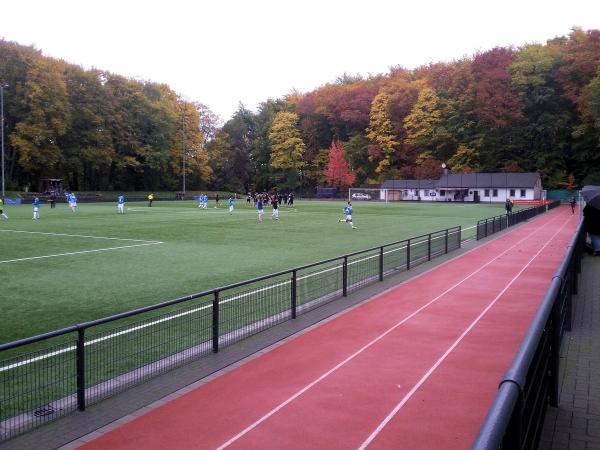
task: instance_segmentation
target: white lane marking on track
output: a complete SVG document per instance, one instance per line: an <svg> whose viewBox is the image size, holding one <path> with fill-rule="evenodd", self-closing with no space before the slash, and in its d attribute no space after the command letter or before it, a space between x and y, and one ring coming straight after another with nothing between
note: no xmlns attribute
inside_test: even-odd
<svg viewBox="0 0 600 450"><path fill-rule="evenodd" d="M135 242L139 242L156 244L158 243L162 243L164 242L149 240L133 239L125 238L107 237L87 235L82 235L61 233L43 232L31 231L15 230L5 229L1 229L0 232L8 232L30 234L35 234L56 236L69 237L89 238L93 239L126 241Z"/></svg>
<svg viewBox="0 0 600 450"><path fill-rule="evenodd" d="M400 321L342 361L338 364L323 374L257 420L217 448L217 450L221 450L227 447L264 422L287 405L353 359L378 342L397 328L415 316L445 295L466 281L492 263L506 254L537 233L543 228L555 220L555 218L551 218L548 222L535 229L510 247L489 261L433 299L428 302Z"/></svg>
<svg viewBox="0 0 600 450"><path fill-rule="evenodd" d="M38 256L21 258L16 259L4 260L0 261L0 264L19 262L24 261L50 258L54 257L67 256L99 252L104 252L113 250L130 248L162 244L164 242L147 242L149 243L136 244L124 246L113 247L98 249L80 251Z"/></svg>
<svg viewBox="0 0 600 450"><path fill-rule="evenodd" d="M452 352L462 341L466 336L479 322L529 266L563 229L571 219L569 218L538 251L487 306L433 365L392 410L388 415L361 445L358 450L364 450L376 437L410 399L415 393L427 380L439 366Z"/></svg>

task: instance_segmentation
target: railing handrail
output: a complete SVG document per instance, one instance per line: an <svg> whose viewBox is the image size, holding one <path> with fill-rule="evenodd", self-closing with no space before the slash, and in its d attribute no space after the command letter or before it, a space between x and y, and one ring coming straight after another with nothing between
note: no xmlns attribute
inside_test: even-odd
<svg viewBox="0 0 600 450"><path fill-rule="evenodd" d="M537 350L543 333L559 293L570 263L576 250L583 224L580 223L568 246L565 256L552 278L550 285L519 348L510 366L499 385L498 392L471 449L476 450L499 448L509 424L516 403L522 394L528 372Z"/></svg>
<svg viewBox="0 0 600 450"><path fill-rule="evenodd" d="M32 336L2 344L0 344L0 352L71 333L118 320L153 311L206 296L269 279L292 273L296 271L308 269L320 265L343 259L387 247L404 243L431 235L448 233L462 230L460 226L454 226L442 230L438 230L433 232L357 251L280 271L260 276L219 287L195 293L158 303L130 310L93 320L84 322L37 335Z"/></svg>
<svg viewBox="0 0 600 450"><path fill-rule="evenodd" d="M500 218L504 218L508 214L502 214L494 216L493 216L483 219L479 219L477 223L478 227L481 223L486 223L486 222ZM536 205L532 206L529 206L531 207L521 209L511 214L517 214L535 209L541 206L546 206L544 205Z"/></svg>

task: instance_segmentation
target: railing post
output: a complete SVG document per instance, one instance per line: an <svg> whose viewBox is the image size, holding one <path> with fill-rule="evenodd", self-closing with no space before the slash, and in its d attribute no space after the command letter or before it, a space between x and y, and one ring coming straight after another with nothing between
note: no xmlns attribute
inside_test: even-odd
<svg viewBox="0 0 600 450"><path fill-rule="evenodd" d="M212 317L212 351L216 354L219 350L219 291L214 291L214 296L212 304L212 308L213 312Z"/></svg>
<svg viewBox="0 0 600 450"><path fill-rule="evenodd" d="M85 328L78 328L78 334L76 350L76 381L77 403L78 411L85 411L86 406L85 391Z"/></svg>
<svg viewBox="0 0 600 450"><path fill-rule="evenodd" d="M449 235L448 230L447 228L445 231L445 254L449 253L448 252L448 239Z"/></svg>
<svg viewBox="0 0 600 450"><path fill-rule="evenodd" d="M383 281L384 267L384 246L380 247L379 258L379 281Z"/></svg>
<svg viewBox="0 0 600 450"><path fill-rule="evenodd" d="M558 407L559 377L560 341L561 330L560 327L560 308L561 298L556 298L551 313L552 323L550 340L551 338L551 351L549 365L550 373L549 388L549 404L554 407ZM559 289L559 294L561 290Z"/></svg>
<svg viewBox="0 0 600 450"><path fill-rule="evenodd" d="M291 288L291 303L292 319L296 319L297 309L297 272L295 269L292 271Z"/></svg>
<svg viewBox="0 0 600 450"><path fill-rule="evenodd" d="M571 261L568 267L565 275L566 279L565 282L568 282L567 289L567 294L565 300L565 331L571 331L572 327L571 325L572 321L572 298L574 291L574 273L573 262Z"/></svg>
<svg viewBox="0 0 600 450"><path fill-rule="evenodd" d="M431 261L431 232L428 236L428 261Z"/></svg>
<svg viewBox="0 0 600 450"><path fill-rule="evenodd" d="M519 396L506 430L504 438L502 441L502 448L513 449L522 449L523 421L523 393L519 391Z"/></svg>
<svg viewBox="0 0 600 450"><path fill-rule="evenodd" d="M458 229L458 248L461 248L462 246L462 226L459 226Z"/></svg>
<svg viewBox="0 0 600 450"><path fill-rule="evenodd" d="M407 246L406 259L407 257L406 264L406 270L410 270L410 253L411 239L408 239L407 242Z"/></svg>
<svg viewBox="0 0 600 450"><path fill-rule="evenodd" d="M343 266L343 272L342 276L343 288L343 296L346 297L347 295L347 263L348 257L344 255Z"/></svg>

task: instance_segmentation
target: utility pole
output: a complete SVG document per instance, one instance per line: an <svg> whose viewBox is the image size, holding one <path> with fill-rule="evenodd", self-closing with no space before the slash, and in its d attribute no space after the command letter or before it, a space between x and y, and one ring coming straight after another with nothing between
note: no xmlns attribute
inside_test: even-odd
<svg viewBox="0 0 600 450"><path fill-rule="evenodd" d="M2 199L6 198L5 197L5 166L4 143L4 102L3 91L6 85L0 84L0 124L1 132L0 130L1 140L1 177Z"/></svg>
<svg viewBox="0 0 600 450"><path fill-rule="evenodd" d="M184 199L186 191L186 172L185 139L185 115L182 111L182 175L183 173L182 182L183 186L182 187L182 193L183 197L182 200Z"/></svg>

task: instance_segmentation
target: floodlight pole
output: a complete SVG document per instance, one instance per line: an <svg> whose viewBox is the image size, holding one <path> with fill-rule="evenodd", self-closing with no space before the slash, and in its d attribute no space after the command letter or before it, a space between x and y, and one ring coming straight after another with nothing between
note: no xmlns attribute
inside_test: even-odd
<svg viewBox="0 0 600 450"><path fill-rule="evenodd" d="M1 177L2 199L6 198L5 197L5 166L4 143L4 103L3 92L5 85L0 84L0 126L1 132L0 130L1 140Z"/></svg>

